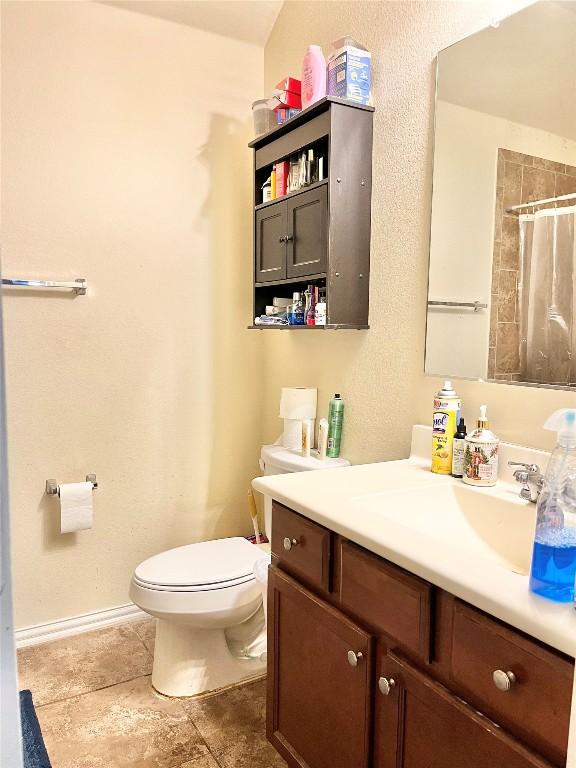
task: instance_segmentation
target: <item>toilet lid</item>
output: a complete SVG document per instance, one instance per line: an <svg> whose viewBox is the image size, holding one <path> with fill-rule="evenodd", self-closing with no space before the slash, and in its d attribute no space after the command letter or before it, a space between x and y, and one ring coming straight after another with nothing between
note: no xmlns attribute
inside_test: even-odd
<svg viewBox="0 0 576 768"><path fill-rule="evenodd" d="M187 587L222 584L226 582L233 582L253 575L253 568L255 561L262 557L262 551L241 536L197 543L180 547L163 552L144 561L135 570L135 579L142 584L169 587Z"/></svg>

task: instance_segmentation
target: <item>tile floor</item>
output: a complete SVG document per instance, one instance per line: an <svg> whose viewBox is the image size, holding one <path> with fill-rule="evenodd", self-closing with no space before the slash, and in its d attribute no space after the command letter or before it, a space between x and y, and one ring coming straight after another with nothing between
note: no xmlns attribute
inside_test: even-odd
<svg viewBox="0 0 576 768"><path fill-rule="evenodd" d="M154 642L154 620L144 620L95 631L23 649L18 652L20 687L31 689L48 751L54 768L285 768L286 764L265 740L265 680L254 682L200 700L172 699L157 694L152 688L150 680Z"/></svg>

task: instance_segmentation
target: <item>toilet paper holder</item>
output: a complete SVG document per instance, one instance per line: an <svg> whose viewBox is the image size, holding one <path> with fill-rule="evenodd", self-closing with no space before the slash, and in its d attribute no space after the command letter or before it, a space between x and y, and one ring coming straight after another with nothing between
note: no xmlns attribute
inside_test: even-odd
<svg viewBox="0 0 576 768"><path fill-rule="evenodd" d="M59 485L55 479L47 479L46 482L46 494L51 495L59 495ZM96 474L86 474L86 481L91 483L94 489L98 488L98 484Z"/></svg>

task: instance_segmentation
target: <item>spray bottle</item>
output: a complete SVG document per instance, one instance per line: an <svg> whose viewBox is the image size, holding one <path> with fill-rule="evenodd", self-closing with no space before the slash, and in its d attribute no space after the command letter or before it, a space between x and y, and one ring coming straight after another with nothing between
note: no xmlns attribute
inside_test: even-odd
<svg viewBox="0 0 576 768"><path fill-rule="evenodd" d="M450 475L452 470L453 441L456 430L461 408L461 401L450 381L445 381L443 387L435 396L433 406L432 456L431 470L435 473Z"/></svg>
<svg viewBox="0 0 576 768"><path fill-rule="evenodd" d="M562 409L557 411L546 421L544 428L557 432L557 445L551 455L537 506L537 520L530 578L530 589L535 593L558 602L570 602L574 600L576 572L576 409Z"/></svg>
<svg viewBox="0 0 576 768"><path fill-rule="evenodd" d="M329 407L329 413L328 420L329 426L327 446L327 456L331 458L338 458L340 454L340 449L344 411L344 403L340 394L336 393L330 402Z"/></svg>

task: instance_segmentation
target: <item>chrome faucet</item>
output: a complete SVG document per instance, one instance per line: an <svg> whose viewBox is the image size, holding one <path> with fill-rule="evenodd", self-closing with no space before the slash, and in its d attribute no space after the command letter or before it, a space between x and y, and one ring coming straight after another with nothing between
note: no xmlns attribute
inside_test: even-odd
<svg viewBox="0 0 576 768"><path fill-rule="evenodd" d="M517 462L509 461L508 465L514 467L520 467L514 471L513 476L517 482L523 484L519 494L522 498L534 503L538 501L539 496L543 486L544 478L537 464L530 464L522 462Z"/></svg>

